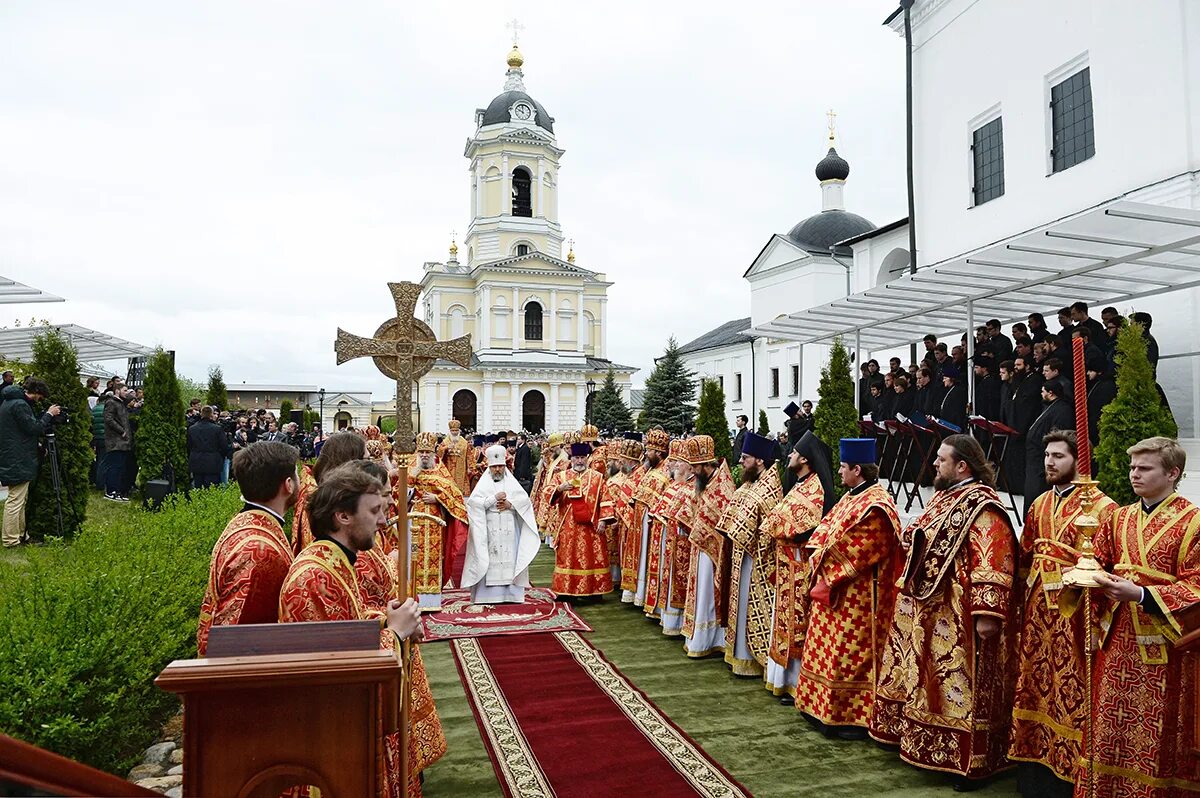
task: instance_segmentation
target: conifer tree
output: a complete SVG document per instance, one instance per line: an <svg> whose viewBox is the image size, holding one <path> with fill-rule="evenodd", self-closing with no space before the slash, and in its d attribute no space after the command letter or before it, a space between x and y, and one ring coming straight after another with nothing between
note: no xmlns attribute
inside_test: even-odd
<svg viewBox="0 0 1200 798"><path fill-rule="evenodd" d="M717 458L730 462L732 458L732 448L727 419L724 391L717 380L704 378L701 382L700 398L696 418L695 433L711 436L714 442L714 450Z"/></svg>
<svg viewBox="0 0 1200 798"><path fill-rule="evenodd" d="M831 447L836 490L839 495L844 491L837 473L840 462L838 455L840 440L845 437L859 437L858 414L854 404L855 385L850 366L849 354L840 338L835 338L830 352L829 359L822 369L818 390L818 400L814 415L814 433Z"/></svg>
<svg viewBox="0 0 1200 798"><path fill-rule="evenodd" d="M278 419L278 428L281 429L283 425L291 421L291 412L293 409L293 403L289 400L285 399L281 401Z"/></svg>
<svg viewBox="0 0 1200 798"><path fill-rule="evenodd" d="M672 335L663 356L659 359L653 372L647 380L643 411L639 419L639 428L645 430L657 425L673 434L681 434L692 426L695 413L696 382L694 373L687 369L678 350L678 344Z"/></svg>
<svg viewBox="0 0 1200 798"><path fill-rule="evenodd" d="M770 436L770 426L768 417L765 410L760 408L758 416L758 426L756 431L758 435L766 436Z"/></svg>
<svg viewBox="0 0 1200 798"><path fill-rule="evenodd" d="M228 404L227 389L223 377L222 369L218 366L213 366L209 372L209 377L205 403L209 405L214 406L219 410L225 410L229 409Z"/></svg>
<svg viewBox="0 0 1200 798"><path fill-rule="evenodd" d="M144 387L145 402L138 417L135 445L138 469L137 478L137 490L142 491L147 481L162 478L167 463L172 467L178 485L185 486L190 483L187 450L186 427L182 394L175 373L171 355L160 348L151 356L147 365Z"/></svg>
<svg viewBox="0 0 1200 798"><path fill-rule="evenodd" d="M54 328L35 337L32 348L33 356L28 373L45 381L50 391L50 398L33 409L39 418L49 405L58 404L63 411L53 428L62 505L63 535L70 538L79 530L85 518L89 489L89 469L95 454L91 450L92 428L86 389L80 380L77 352L70 342ZM38 474L31 487L26 511L27 533L34 540L57 535L57 506L50 457L42 457Z"/></svg>
<svg viewBox="0 0 1200 798"><path fill-rule="evenodd" d="M615 382L615 371L610 367L601 388L593 395L590 422L600 430L623 431L629 431L633 429L634 424L631 411L622 398Z"/></svg>
<svg viewBox="0 0 1200 798"><path fill-rule="evenodd" d="M1142 326L1131 321L1122 327L1117 338L1116 373L1117 393L1113 400L1103 408L1099 422L1099 441L1093 456L1098 465L1098 479L1101 490L1120 505L1131 504L1136 498L1129 482L1130 457L1126 452L1128 448L1143 439L1156 436L1176 437L1179 429L1172 415L1159 396L1154 375L1147 356L1147 348Z"/></svg>

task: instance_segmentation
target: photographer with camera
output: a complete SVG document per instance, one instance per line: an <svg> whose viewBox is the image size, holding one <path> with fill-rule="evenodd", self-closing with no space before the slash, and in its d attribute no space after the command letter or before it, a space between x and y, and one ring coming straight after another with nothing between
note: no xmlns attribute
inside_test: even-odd
<svg viewBox="0 0 1200 798"><path fill-rule="evenodd" d="M62 413L58 405L51 405L39 420L34 414L33 405L49 398L49 389L45 382L35 377L28 377L22 386L8 384L0 392L0 467L0 484L8 487L8 497L5 504L2 531L2 543L5 548L14 547L25 541L25 510L30 484L38 473L38 438L50 431L55 418Z"/></svg>

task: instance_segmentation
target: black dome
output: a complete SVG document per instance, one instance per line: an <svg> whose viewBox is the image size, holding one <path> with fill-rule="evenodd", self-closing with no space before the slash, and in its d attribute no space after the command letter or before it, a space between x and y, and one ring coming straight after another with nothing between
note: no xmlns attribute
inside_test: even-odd
<svg viewBox="0 0 1200 798"><path fill-rule="evenodd" d="M788 233L787 237L806 251L828 253L832 245L849 238L874 230L877 226L859 215L842 210L828 210L813 215L795 225Z"/></svg>
<svg viewBox="0 0 1200 798"><path fill-rule="evenodd" d="M523 91L512 90L504 92L493 99L484 112L480 125L485 126L495 124L502 124L510 122L510 108L519 100L523 99L529 102L536 110L536 125L553 134L553 120L543 106Z"/></svg>
<svg viewBox="0 0 1200 798"><path fill-rule="evenodd" d="M833 179L846 180L850 171L849 163L839 156L834 148L830 147L827 155L817 165L815 171L816 176L819 181L824 181Z"/></svg>

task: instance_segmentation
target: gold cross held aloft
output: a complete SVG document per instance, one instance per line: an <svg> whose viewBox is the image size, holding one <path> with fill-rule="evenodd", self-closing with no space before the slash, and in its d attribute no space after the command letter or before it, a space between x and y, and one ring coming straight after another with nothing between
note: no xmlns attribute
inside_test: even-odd
<svg viewBox="0 0 1200 798"><path fill-rule="evenodd" d="M338 328L335 344L336 360L338 365L359 357L371 357L380 371L396 381L396 428L393 446L401 453L411 453L416 449L411 414L413 382L428 372L439 357L465 368L469 367L472 353L469 334L441 343L427 324L413 316L421 287L411 282L388 283L395 304L396 317L385 322L376 330L373 338L362 338Z"/></svg>

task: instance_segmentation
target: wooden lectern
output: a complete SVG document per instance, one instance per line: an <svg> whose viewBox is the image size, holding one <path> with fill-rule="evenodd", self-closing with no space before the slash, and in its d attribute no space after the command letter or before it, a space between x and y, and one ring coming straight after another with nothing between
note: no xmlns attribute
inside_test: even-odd
<svg viewBox="0 0 1200 798"><path fill-rule="evenodd" d="M383 737L398 730L398 701L402 669L394 653L380 650L378 621L350 621L305 624L273 624L214 627L209 651L222 656L172 662L155 681L159 688L182 695L184 703L184 796L228 796L232 798L275 798L292 785L311 785L320 788L322 798L379 796L385 767Z"/></svg>
<svg viewBox="0 0 1200 798"><path fill-rule="evenodd" d="M1185 668L1189 667L1193 669L1193 683L1196 693L1193 699L1195 707L1200 708L1200 607L1191 607L1178 614L1178 620L1186 628L1191 628L1195 630L1180 638L1175 645L1175 649L1189 655L1182 664ZM1200 712L1196 712L1193 717L1192 740L1192 753L1200 758Z"/></svg>

